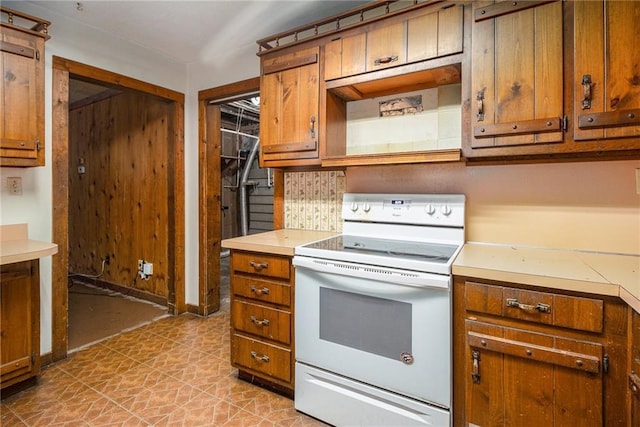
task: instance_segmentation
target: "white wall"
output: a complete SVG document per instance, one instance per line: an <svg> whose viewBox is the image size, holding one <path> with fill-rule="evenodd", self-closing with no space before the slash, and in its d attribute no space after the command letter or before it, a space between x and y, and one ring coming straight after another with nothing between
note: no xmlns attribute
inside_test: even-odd
<svg viewBox="0 0 640 427"><path fill-rule="evenodd" d="M45 43L45 158L46 166L34 168L0 168L0 180L2 184L0 210L0 224L28 223L29 237L36 240L52 241L52 107L52 56L54 55L118 73L183 93L187 90L186 66L106 33L101 32L68 20L64 16L52 14L46 10L25 2L2 2L4 6L52 21L50 31L51 39ZM41 261L41 354L49 353L52 349L52 307L51 258L47 257ZM17 176L22 178L23 188L23 196L9 196L6 187L6 177ZM189 134L185 142L187 147L196 147L194 136ZM187 215L192 215L193 206L186 206ZM189 262L197 267L197 259ZM186 186L193 186L193 182L187 182ZM194 125L197 127L197 111ZM195 187L197 187L197 170ZM197 289L197 278L194 283Z"/></svg>

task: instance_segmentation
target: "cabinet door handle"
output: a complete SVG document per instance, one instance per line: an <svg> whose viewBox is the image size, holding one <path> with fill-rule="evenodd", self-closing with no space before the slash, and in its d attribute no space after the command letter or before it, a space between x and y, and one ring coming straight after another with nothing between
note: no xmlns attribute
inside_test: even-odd
<svg viewBox="0 0 640 427"><path fill-rule="evenodd" d="M592 85L591 75L585 73L582 77L583 94L582 107L583 110L591 108L592 96L592 91L593 83Z"/></svg>
<svg viewBox="0 0 640 427"><path fill-rule="evenodd" d="M261 288L263 289L259 289L254 285L252 285L250 289L253 293L258 295L262 294L265 295L269 295L270 293L270 289L266 287Z"/></svg>
<svg viewBox="0 0 640 427"><path fill-rule="evenodd" d="M378 66L379 65L388 64L392 62L394 62L398 60L398 56L396 55L392 55L394 56L389 56L378 58L374 60L374 65Z"/></svg>
<svg viewBox="0 0 640 427"><path fill-rule="evenodd" d="M547 304L539 303L535 305L532 305L519 303L517 299L511 298L506 299L507 306L529 311L534 311L536 310L542 313L551 313L551 306Z"/></svg>
<svg viewBox="0 0 640 427"><path fill-rule="evenodd" d="M266 262L259 263L252 260L251 259L250 264L255 270L260 271L263 269L269 268L268 267L268 263Z"/></svg>
<svg viewBox="0 0 640 427"><path fill-rule="evenodd" d="M268 319L258 320L255 316L251 316L250 319L253 323L259 326L269 326L270 323Z"/></svg>
<svg viewBox="0 0 640 427"><path fill-rule="evenodd" d="M270 360L270 358L266 355L258 356L257 352L253 351L250 352L251 357L257 360L265 362L269 362Z"/></svg>
<svg viewBox="0 0 640 427"><path fill-rule="evenodd" d="M310 126L309 135L311 139L315 139L315 130L316 116L314 115L312 115L310 119Z"/></svg>
<svg viewBox="0 0 640 427"><path fill-rule="evenodd" d="M484 98L484 94L485 90L483 89L482 91L478 91L476 96L477 108L477 121L483 121L484 119L484 103L483 105Z"/></svg>
<svg viewBox="0 0 640 427"><path fill-rule="evenodd" d="M480 383L480 379L481 379L479 371L480 352L476 350L472 351L472 372L471 376L472 376L473 383Z"/></svg>

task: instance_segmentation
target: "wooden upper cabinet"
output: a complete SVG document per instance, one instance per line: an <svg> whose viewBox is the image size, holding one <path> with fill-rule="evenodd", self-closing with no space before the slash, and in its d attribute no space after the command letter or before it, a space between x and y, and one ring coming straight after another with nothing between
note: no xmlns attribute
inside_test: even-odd
<svg viewBox="0 0 640 427"><path fill-rule="evenodd" d="M275 57L263 57L261 81L260 160L261 166L266 167L319 164L318 136L319 132L319 47L314 47Z"/></svg>
<svg viewBox="0 0 640 427"><path fill-rule="evenodd" d="M640 135L640 50L637 45L640 34L640 2L634 1L574 1L574 41L575 45L573 89L574 95L574 139L579 140L608 139L623 138L611 148L640 147L640 143L637 139Z"/></svg>
<svg viewBox="0 0 640 427"><path fill-rule="evenodd" d="M2 25L0 49L1 53L0 70L2 74L2 82L0 86L0 101L2 109L0 120L0 166L43 166L45 162L44 153L44 45L48 35L37 30L19 27L3 20ZM2 7L2 15L16 16L37 23L36 29L46 29L49 23L30 16Z"/></svg>
<svg viewBox="0 0 640 427"><path fill-rule="evenodd" d="M463 6L457 5L449 6L442 9L413 12L408 18L390 23L383 20L363 28L361 33L343 36L329 42L325 45L324 62L324 79L329 80L356 75L435 58L462 52L463 48Z"/></svg>
<svg viewBox="0 0 640 427"><path fill-rule="evenodd" d="M482 151L477 148L486 148L560 143L564 140L562 131L564 110L563 99L563 6L561 1L545 2L486 2L473 2L471 90L471 112L472 134L470 150L466 150L465 155L472 157Z"/></svg>

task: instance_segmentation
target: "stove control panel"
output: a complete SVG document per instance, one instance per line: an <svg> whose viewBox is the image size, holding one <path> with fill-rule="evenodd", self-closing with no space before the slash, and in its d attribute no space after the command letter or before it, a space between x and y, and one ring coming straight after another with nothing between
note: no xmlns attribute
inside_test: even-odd
<svg viewBox="0 0 640 427"><path fill-rule="evenodd" d="M346 221L425 225L460 227L464 227L465 207L465 196L460 194L379 194L357 193L345 193L343 199L342 218Z"/></svg>

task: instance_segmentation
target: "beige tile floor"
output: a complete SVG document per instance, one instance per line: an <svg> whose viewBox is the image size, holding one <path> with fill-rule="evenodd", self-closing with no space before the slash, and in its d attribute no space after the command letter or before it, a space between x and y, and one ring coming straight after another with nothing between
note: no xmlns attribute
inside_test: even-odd
<svg viewBox="0 0 640 427"><path fill-rule="evenodd" d="M1 401L0 425L5 426L293 426L321 426L325 424L295 411L292 400L237 379L237 370L230 366L229 313L225 311L205 318L189 314L164 318L90 346L72 354L66 359L43 368L38 385Z"/></svg>

